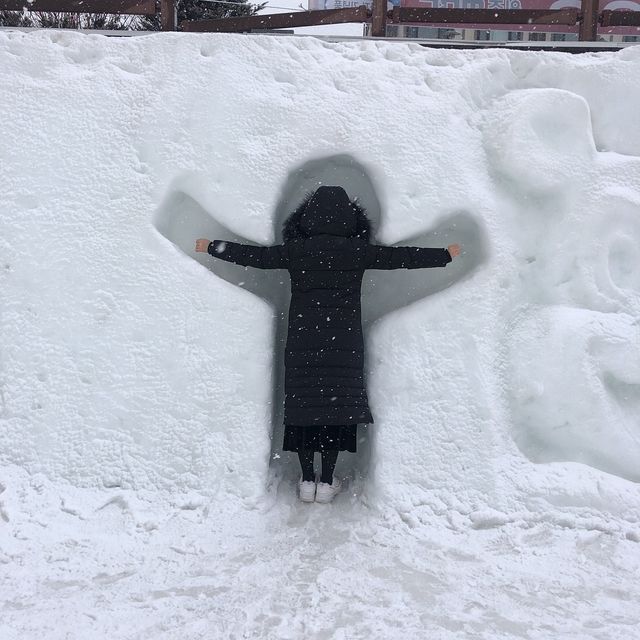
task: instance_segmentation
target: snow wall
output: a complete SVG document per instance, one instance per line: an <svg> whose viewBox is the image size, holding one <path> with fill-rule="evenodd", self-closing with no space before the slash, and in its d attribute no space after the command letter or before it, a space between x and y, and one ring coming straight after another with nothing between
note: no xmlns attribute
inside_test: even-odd
<svg viewBox="0 0 640 640"><path fill-rule="evenodd" d="M117 39L46 30L33 33L0 32L0 164L2 323L0 348L1 462L76 485L231 495L254 506L279 482L298 478L296 458L280 450L281 356L289 276L229 266L193 252L194 240L200 236L266 244L278 242L281 220L317 184L339 184L366 206L376 225L376 241L384 244L463 245L464 254L445 269L367 274L363 296L368 356L368 384L376 425L361 429L359 454L342 454L339 469L354 494L374 506L396 508L412 526L436 514L482 526L555 507L588 507L636 519L640 506L640 138L640 46L613 53L577 55L489 50L468 52L424 49L414 45L368 42L331 44L314 39L180 34Z"/></svg>

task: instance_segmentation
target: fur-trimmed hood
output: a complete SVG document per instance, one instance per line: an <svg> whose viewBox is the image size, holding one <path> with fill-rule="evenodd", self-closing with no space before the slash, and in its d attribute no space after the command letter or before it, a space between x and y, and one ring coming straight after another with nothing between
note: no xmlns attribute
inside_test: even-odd
<svg viewBox="0 0 640 640"><path fill-rule="evenodd" d="M356 201L351 201L343 188L338 186L321 186L313 193L308 195L305 199L284 223L283 236L285 242L300 238L307 238L323 234L344 237L359 237L369 241L371 226L365 211Z"/></svg>

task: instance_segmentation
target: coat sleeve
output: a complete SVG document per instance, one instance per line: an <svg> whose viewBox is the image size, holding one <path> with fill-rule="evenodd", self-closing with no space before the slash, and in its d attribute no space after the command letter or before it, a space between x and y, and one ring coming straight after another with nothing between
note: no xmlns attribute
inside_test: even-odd
<svg viewBox="0 0 640 640"><path fill-rule="evenodd" d="M366 249L365 268L390 270L395 269L411 269L437 267L444 267L453 260L448 250L443 248L399 247L393 247L377 245L368 245Z"/></svg>
<svg viewBox="0 0 640 640"><path fill-rule="evenodd" d="M208 253L214 257L223 260L245 266L249 266L262 269L272 269L287 268L289 263L288 252L284 245L270 246L266 247L240 244L228 241L215 240L209 243L208 249Z"/></svg>

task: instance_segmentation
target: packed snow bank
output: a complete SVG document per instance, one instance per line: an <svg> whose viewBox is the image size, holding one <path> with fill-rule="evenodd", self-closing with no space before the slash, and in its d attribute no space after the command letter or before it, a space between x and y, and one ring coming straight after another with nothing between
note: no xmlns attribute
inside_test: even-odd
<svg viewBox="0 0 640 640"><path fill-rule="evenodd" d="M560 506L630 515L639 510L640 400L638 317L640 310L640 133L636 124L640 92L640 48L585 56L501 51L455 52L391 43L329 44L312 39L175 34L122 39L46 31L0 34L2 125L2 362L3 462L77 485L188 491L261 500L271 480L297 478L296 460L279 451L280 345L288 282L286 274L260 274L194 255L193 240L204 235L264 244L277 242L282 218L318 183L341 184L370 210L380 244L464 244L463 256L443 270L368 275L364 293L370 397L376 424L364 431L360 455L343 454L339 472L352 480L350 490L372 505L391 507L416 524L437 514L478 527L539 516Z"/></svg>

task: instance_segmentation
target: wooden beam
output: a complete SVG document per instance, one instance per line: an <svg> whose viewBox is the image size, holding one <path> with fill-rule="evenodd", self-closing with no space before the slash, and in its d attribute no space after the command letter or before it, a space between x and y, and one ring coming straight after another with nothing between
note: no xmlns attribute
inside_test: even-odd
<svg viewBox="0 0 640 640"><path fill-rule="evenodd" d="M580 19L579 38L580 41L588 41L592 42L597 40L598 16L599 0L582 0L581 3Z"/></svg>
<svg viewBox="0 0 640 640"><path fill-rule="evenodd" d="M557 10L500 10L478 9L442 9L393 7L393 23L474 24L493 24L526 25L530 24L543 25L566 25L575 26L578 21L578 10L573 8Z"/></svg>
<svg viewBox="0 0 640 640"><path fill-rule="evenodd" d="M640 26L640 11L605 10L600 13L600 23L603 27L616 26Z"/></svg>
<svg viewBox="0 0 640 640"><path fill-rule="evenodd" d="M287 13L259 15L243 17L236 17L214 20L183 21L180 26L183 31L200 32L245 32L255 30L287 28L354 22L366 22L368 18L368 11L365 5L356 8L327 10L321 10Z"/></svg>
<svg viewBox="0 0 640 640"><path fill-rule="evenodd" d="M161 26L162 31L177 31L177 15L176 4L174 0L160 0Z"/></svg>
<svg viewBox="0 0 640 640"><path fill-rule="evenodd" d="M387 0L373 0L371 20L372 22L371 31L371 35L375 37L386 37L387 7Z"/></svg>
<svg viewBox="0 0 640 640"><path fill-rule="evenodd" d="M91 13L125 14L140 15L155 15L157 12L155 0L34 0L30 3L26 0L0 0L0 10L21 11L25 9L32 12L50 12Z"/></svg>

